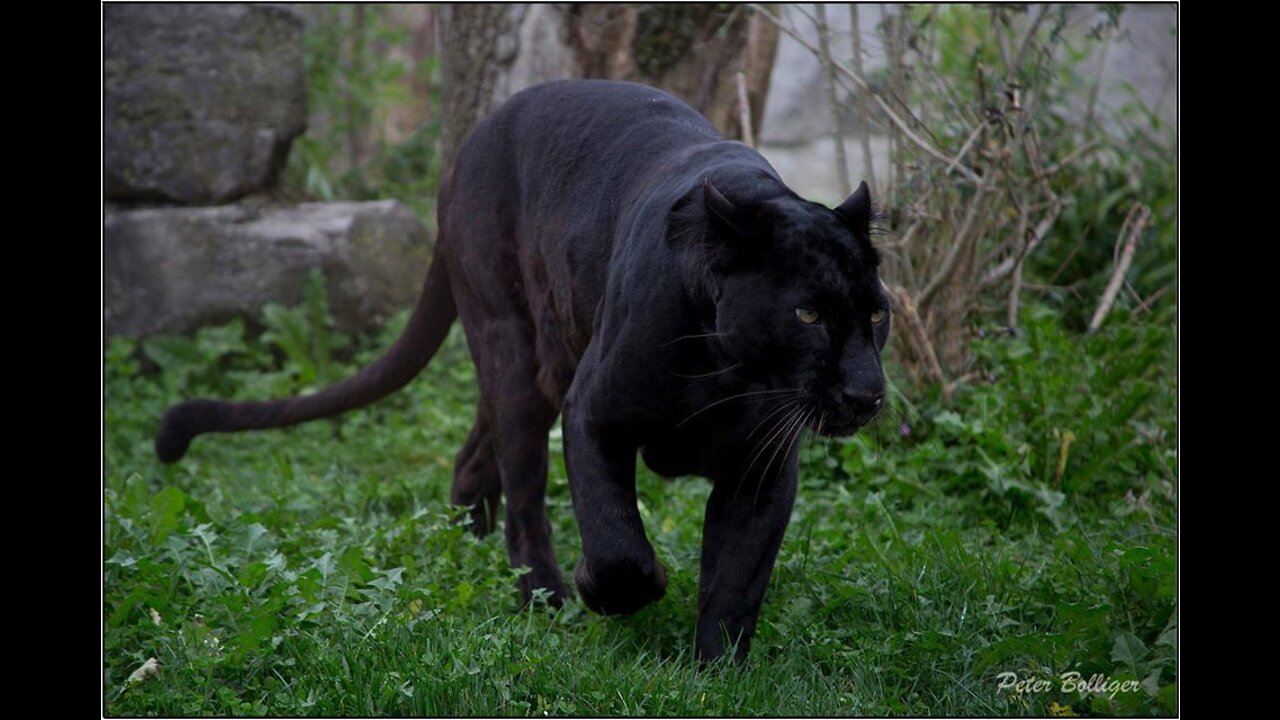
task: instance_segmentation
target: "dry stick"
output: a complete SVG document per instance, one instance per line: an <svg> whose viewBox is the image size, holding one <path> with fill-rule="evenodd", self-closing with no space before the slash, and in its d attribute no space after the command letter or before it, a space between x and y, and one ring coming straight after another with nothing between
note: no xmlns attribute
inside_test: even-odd
<svg viewBox="0 0 1280 720"><path fill-rule="evenodd" d="M958 164L969 151L980 134L984 127L984 123L979 123L967 139L956 156L944 171L944 176L948 175Z"/></svg>
<svg viewBox="0 0 1280 720"><path fill-rule="evenodd" d="M1027 236L1027 209L1020 209L1018 224L1016 231L1018 237L1023 238L1023 247L1013 270L1011 286L1008 294L1006 310L1007 316L1006 321L1007 327L1011 330L1016 330L1018 326L1018 320L1019 298L1022 287L1022 274L1023 262L1031 243L1031 238Z"/></svg>
<svg viewBox="0 0 1280 720"><path fill-rule="evenodd" d="M992 265L996 258L1006 257L1009 252L1015 253L1030 237L1026 235L1020 235L1016 232L1010 232L997 245L983 254L977 261L977 267L984 268ZM1050 207L1052 203L1039 203L1029 206L1025 209L1018 207L1019 218L1024 213L1029 217L1034 214L1038 214ZM1003 230L1006 224L1006 219L1002 215L991 229L989 234L993 234L999 230Z"/></svg>
<svg viewBox="0 0 1280 720"><path fill-rule="evenodd" d="M991 17L991 25L995 30L994 36L995 36L997 50L1006 69L1010 67L1010 59L1005 36L1000 30L999 14L1002 10L997 6L992 5L989 9Z"/></svg>
<svg viewBox="0 0 1280 720"><path fill-rule="evenodd" d="M826 17L825 4L816 3L817 19L816 26L819 38L819 55L826 78L827 99L834 119L833 138L835 146L835 160L837 167L837 173L841 186L841 197L847 197L852 191L844 143L844 127L840 105L838 104L836 73L832 63L829 38L829 28Z"/></svg>
<svg viewBox="0 0 1280 720"><path fill-rule="evenodd" d="M1089 98L1083 127L1084 135L1088 135L1095 121L1096 106L1099 98L1106 67L1106 60L1112 41L1114 33L1108 30L1099 55L1098 66Z"/></svg>
<svg viewBox="0 0 1280 720"><path fill-rule="evenodd" d="M865 94L859 91L855 96L855 108L859 121L862 125L861 141L864 164L864 178L873 190L873 195L881 198L880 189L876 183L870 143L871 124L869 115L867 111ZM863 76L862 49L858 8L857 3L850 3L849 8L851 21L853 56L853 69L858 75Z"/></svg>
<svg viewBox="0 0 1280 720"><path fill-rule="evenodd" d="M1152 305L1175 286L1171 283L1161 288L1147 298L1138 306L1133 311L1134 315L1142 314L1150 310Z"/></svg>
<svg viewBox="0 0 1280 720"><path fill-rule="evenodd" d="M952 381L947 383L943 386L942 397L945 402L950 402L959 386L981 377L982 373L978 371L971 371Z"/></svg>
<svg viewBox="0 0 1280 720"><path fill-rule="evenodd" d="M1132 261L1137 242L1151 216L1151 210L1141 203L1135 203L1124 221L1117 242L1126 241L1118 262L1088 328L1090 334L1096 332L1115 300L1126 273ZM1128 235L1125 239L1126 230Z"/></svg>
<svg viewBox="0 0 1280 720"><path fill-rule="evenodd" d="M946 386L946 379L931 342L929 340L915 305L906 289L900 286L889 287L891 300L896 300L897 312L902 318L906 325L910 336L916 345L918 354L923 358L933 381L941 385Z"/></svg>
<svg viewBox="0 0 1280 720"><path fill-rule="evenodd" d="M871 91L871 87L862 77L840 61L833 59L832 64L836 69L852 80L871 97L906 138L927 154L944 163L950 163L952 159L935 148L911 129L908 123L901 118L879 95ZM759 4L752 3L751 7L811 52L820 53L818 49L796 32L783 24L779 19ZM956 167L967 179L974 181L979 180L969 169L963 166Z"/></svg>
<svg viewBox="0 0 1280 720"><path fill-rule="evenodd" d="M998 285L1011 276L1017 267L1043 240L1061 212L1062 204L1060 200L1055 199L1054 203L1047 214L1037 225L1033 235L1021 254L1007 258L996 267L984 274L979 283L980 290L988 290Z"/></svg>
<svg viewBox="0 0 1280 720"><path fill-rule="evenodd" d="M923 219L916 219L895 244L899 247L904 248L901 254L903 274L908 287L917 287L914 265L911 255L911 245L915 235L919 230L923 223Z"/></svg>
<svg viewBox="0 0 1280 720"><path fill-rule="evenodd" d="M1011 283L1006 303L1006 319L1007 327L1012 331L1016 331L1018 327L1018 315L1021 289L1023 285L1022 280L1024 254L1015 265L1011 278Z"/></svg>
<svg viewBox="0 0 1280 720"><path fill-rule="evenodd" d="M919 124L918 120L904 100L906 85L903 70L903 57L901 25L903 19L901 10L898 15L888 17L884 36L887 42L887 59L889 66L889 75L888 96L885 107L890 100L894 101ZM907 153L903 144L901 131L895 128L891 134L892 149L890 156L890 164L892 172L889 196L889 208L897 208L899 201L899 188L907 183L906 161Z"/></svg>
<svg viewBox="0 0 1280 720"><path fill-rule="evenodd" d="M365 5L357 4L353 10L349 64L345 70L344 77L347 81L343 88L347 125L348 159L351 169L357 170L362 166L364 159L364 139L362 132L367 129L367 123L361 106L351 88L350 77L359 75L363 72L365 27Z"/></svg>
<svg viewBox="0 0 1280 720"><path fill-rule="evenodd" d="M1044 4L1039 15L1036 18L1030 28L1024 36L1016 55L1012 66L1006 65L1006 76L1012 78L1013 71L1021 67L1024 61L1031 44L1034 40L1040 26L1047 16L1051 9L1052 4Z"/></svg>
<svg viewBox="0 0 1280 720"><path fill-rule="evenodd" d="M948 281L958 265L963 249L969 244L971 231L986 194L989 188L989 181L978 185L975 195L969 202L968 210L956 238L938 271L921 292L918 301L918 305L926 305L943 285Z"/></svg>
<svg viewBox="0 0 1280 720"><path fill-rule="evenodd" d="M737 94L739 109L739 116L743 141L747 145L752 148L756 147L753 130L745 75L743 71L736 72Z"/></svg>
<svg viewBox="0 0 1280 720"><path fill-rule="evenodd" d="M1034 179L1037 181L1042 181L1055 175L1068 165L1086 154L1091 152L1099 146L1100 142L1096 140L1091 140L1081 145L1071 152L1060 161L1044 169L1037 174Z"/></svg>
<svg viewBox="0 0 1280 720"><path fill-rule="evenodd" d="M937 19L938 7L934 6L929 9L928 14L916 28L929 27L922 41L918 35L916 41L909 46L915 50L918 57L923 59L922 65L932 61L936 44L938 25ZM937 110L943 112L940 107L935 106L935 96L941 94L936 92L925 92L920 97L920 105L918 116L933 142L937 142L938 138L932 131L930 126L931 110ZM903 10L908 12L909 6L904 4Z"/></svg>

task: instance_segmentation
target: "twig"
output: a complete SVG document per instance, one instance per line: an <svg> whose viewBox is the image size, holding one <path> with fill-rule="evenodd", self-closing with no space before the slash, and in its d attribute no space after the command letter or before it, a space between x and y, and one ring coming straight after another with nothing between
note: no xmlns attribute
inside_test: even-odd
<svg viewBox="0 0 1280 720"><path fill-rule="evenodd" d="M945 383L942 390L942 397L945 402L950 402L953 398L956 391L960 385L969 383L978 378L983 374L977 371L971 371L952 381Z"/></svg>
<svg viewBox="0 0 1280 720"><path fill-rule="evenodd" d="M949 164L952 159L935 148L913 131L907 123L877 94L871 91L871 87L865 80L846 65L833 58L832 65L838 70L852 80L873 99L905 137L927 154L940 161ZM752 3L751 7L811 52L818 53L819 49L793 30L785 25L775 16L760 4ZM962 166L956 168L968 179L976 181L979 180L969 168Z"/></svg>
<svg viewBox="0 0 1280 720"><path fill-rule="evenodd" d="M1171 283L1161 288L1144 300L1133 310L1134 315L1146 313L1155 302L1161 298L1175 286Z"/></svg>
<svg viewBox="0 0 1280 720"><path fill-rule="evenodd" d="M997 49L1007 73L1010 66L1010 61L1009 52L1006 43L1005 35L1001 31L1002 9L996 6L990 6L991 21L991 25L995 32L994 33Z"/></svg>
<svg viewBox="0 0 1280 720"><path fill-rule="evenodd" d="M1061 160L1040 171L1034 178L1037 181L1042 181L1056 174L1069 164L1086 154L1091 152L1099 146L1100 142L1096 140L1091 140L1076 148Z"/></svg>
<svg viewBox="0 0 1280 720"><path fill-rule="evenodd" d="M864 178L874 190L879 191L875 179L873 158L871 152L870 138L871 130L869 114L867 111L865 93L859 92L854 94L855 108L859 121L862 126L861 141L864 164ZM863 75L862 49L859 16L857 3L850 3L849 7L852 33L853 61L853 68L857 74Z"/></svg>
<svg viewBox="0 0 1280 720"><path fill-rule="evenodd" d="M1041 11L1032 24L1030 28L1024 35L1023 40L1018 49L1012 66L1006 65L1006 73L1009 79L1013 79L1013 73L1020 69L1025 59L1026 53L1035 39L1038 31L1040 27L1054 5L1047 3L1042 6Z"/></svg>
<svg viewBox="0 0 1280 720"><path fill-rule="evenodd" d="M962 225L942 265L938 271L921 292L918 301L919 305L926 305L936 293L950 278L957 266L963 250L968 244L972 228L989 187L988 183L980 183L974 197L969 200L968 209Z"/></svg>
<svg viewBox="0 0 1280 720"><path fill-rule="evenodd" d="M1102 86L1105 73L1107 56L1115 33L1108 30L1098 57L1098 64L1093 84L1090 91L1083 127L1083 131L1086 137L1094 126L1096 108Z"/></svg>
<svg viewBox="0 0 1280 720"><path fill-rule="evenodd" d="M1020 292L1022 288L1022 269L1031 244L1031 238L1027 237L1027 211L1020 208L1018 224L1016 232L1019 237L1023 238L1023 246L1014 267L1011 278L1011 284L1007 300L1007 326L1012 330L1016 330L1018 325L1018 315Z"/></svg>
<svg viewBox="0 0 1280 720"><path fill-rule="evenodd" d="M1151 210L1141 203L1135 203L1126 218L1117 239L1117 244L1123 240L1125 244L1115 268L1088 328L1090 334L1096 332L1115 300L1134 255L1137 243L1151 216Z"/></svg>
<svg viewBox="0 0 1280 720"><path fill-rule="evenodd" d="M819 39L819 56L826 78L827 99L833 116L833 139L835 147L835 161L837 168L837 175L841 185L841 198L849 195L852 191L844 143L844 127L841 110L837 95L837 81L830 50L829 31L824 3L817 3L815 7L817 14L816 27Z"/></svg>
<svg viewBox="0 0 1280 720"><path fill-rule="evenodd" d="M1005 257L1011 251L1016 252L1029 237L1016 231L1012 231L994 247L987 251L979 258L977 266L981 268L989 267L999 258ZM1036 203L1025 207L1018 205L1016 201L1012 201L1015 207L1019 220L1024 213L1028 218L1034 215L1038 215L1053 206L1053 202ZM987 233L992 235L1001 230L1007 225L1007 220L1002 213L998 222ZM1010 176L1011 182L1021 182L1020 178Z"/></svg>
<svg viewBox="0 0 1280 720"><path fill-rule="evenodd" d="M1056 220L1062 209L1062 201L1056 200L1047 214L1037 225L1031 239L1024 248L1023 252L1018 255L1007 258L981 278L979 284L980 290L988 290L998 285L1011 276L1015 269L1022 259L1036 248L1044 239Z"/></svg>
<svg viewBox="0 0 1280 720"><path fill-rule="evenodd" d="M984 123L979 123L975 128L954 158L944 171L944 176L950 174L973 146L974 143L981 133L984 127Z"/></svg>
<svg viewBox="0 0 1280 720"><path fill-rule="evenodd" d="M889 287L891 300L896 300L897 314L901 316L926 366L933 381L942 386L946 386L946 379L931 342L929 340L915 305L906 289L900 286Z"/></svg>
<svg viewBox="0 0 1280 720"><path fill-rule="evenodd" d="M753 130L746 81L744 72L740 71L736 73L737 93L739 108L739 116L743 142L750 147L756 148Z"/></svg>
<svg viewBox="0 0 1280 720"><path fill-rule="evenodd" d="M903 70L903 57L901 24L903 20L901 5L897 14L887 14L891 6L886 4L881 8L887 15L882 19L883 27L881 33L885 41L886 60L889 69L886 104L891 101L906 112L912 114L909 106L902 100L906 92L906 79ZM907 153L904 149L902 131L896 126L892 126L890 136L891 147L890 166L892 170L888 199L890 208L898 208L900 200L900 191L905 189L908 178L906 169Z"/></svg>

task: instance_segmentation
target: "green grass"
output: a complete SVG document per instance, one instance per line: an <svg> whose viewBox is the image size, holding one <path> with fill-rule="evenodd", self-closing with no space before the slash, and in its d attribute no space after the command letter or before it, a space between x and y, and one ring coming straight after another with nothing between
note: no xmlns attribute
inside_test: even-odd
<svg viewBox="0 0 1280 720"><path fill-rule="evenodd" d="M777 564L748 666L698 669L692 658L701 513L709 485L695 478L668 482L640 472L641 511L671 581L666 598L631 618L603 618L574 603L555 613L539 605L521 612L500 532L478 541L459 525L447 502L453 455L462 445L473 415L474 376L458 327L427 370L409 388L375 407L289 430L201 437L183 462L164 468L153 457L150 438L166 404L189 396L262 397L321 386L367 361L394 336L404 317L354 346L329 333L310 345L298 340L326 323L315 307L264 315L268 335L247 340L239 324L203 330L196 338L112 343L105 362L104 698L111 715L843 715L1170 714L1176 712L1176 473L1172 328L1113 324L1099 338L1072 337L1045 313L1029 313L1022 338L995 335L976 341L975 353L991 378L962 391L951 406L903 401L871 434L844 442L811 441L803 448L801 494ZM580 550L557 433L553 437L549 508L561 565L570 574ZM1134 682L1136 690L1113 694L1063 692L1057 676L1068 671ZM1053 680L1043 692L1000 690L998 677ZM151 656L161 663L160 676L129 685L127 677Z"/></svg>

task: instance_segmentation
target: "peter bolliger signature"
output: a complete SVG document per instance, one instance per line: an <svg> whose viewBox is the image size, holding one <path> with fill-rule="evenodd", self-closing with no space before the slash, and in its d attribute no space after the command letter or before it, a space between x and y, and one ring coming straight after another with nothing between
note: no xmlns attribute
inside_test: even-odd
<svg viewBox="0 0 1280 720"><path fill-rule="evenodd" d="M1096 673L1086 679L1078 671L1067 671L1058 676L1059 687L1062 693L1077 693L1081 695L1096 694L1104 694L1113 699L1117 694L1137 691L1140 687L1140 681L1131 679L1125 680L1116 680L1104 674ZM1018 694L1029 693L1041 693L1053 690L1054 680L1034 677L1019 679L1016 673L1007 671L997 674L998 689Z"/></svg>

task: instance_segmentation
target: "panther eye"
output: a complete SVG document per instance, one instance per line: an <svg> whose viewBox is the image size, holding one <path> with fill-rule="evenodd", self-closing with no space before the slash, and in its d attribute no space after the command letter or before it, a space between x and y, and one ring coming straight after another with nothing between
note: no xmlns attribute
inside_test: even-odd
<svg viewBox="0 0 1280 720"><path fill-rule="evenodd" d="M814 324L820 319L817 311L811 308L803 307L797 307L795 310L796 317L803 323L808 324Z"/></svg>
<svg viewBox="0 0 1280 720"><path fill-rule="evenodd" d="M887 315L886 311L882 309L876 311L871 314L870 319L871 323L876 324L880 324L886 319Z"/></svg>

